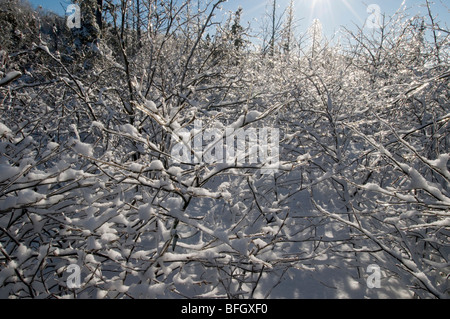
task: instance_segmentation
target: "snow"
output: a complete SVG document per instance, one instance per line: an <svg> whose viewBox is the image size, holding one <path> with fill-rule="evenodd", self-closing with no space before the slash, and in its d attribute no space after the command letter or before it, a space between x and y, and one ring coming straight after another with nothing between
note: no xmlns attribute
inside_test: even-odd
<svg viewBox="0 0 450 319"><path fill-rule="evenodd" d="M182 274L178 273L174 276L174 284L177 285L187 286L191 286L194 282L190 276L189 278L189 276L183 279L182 280L181 275Z"/></svg>
<svg viewBox="0 0 450 319"><path fill-rule="evenodd" d="M151 205L150 204L146 204L139 207L138 216L139 214L139 219L146 221L147 221L155 215L155 211Z"/></svg>
<svg viewBox="0 0 450 319"><path fill-rule="evenodd" d="M121 292L123 293L128 291L129 287L120 283L121 282L112 282L107 285L108 290L110 291L114 291Z"/></svg>
<svg viewBox="0 0 450 319"><path fill-rule="evenodd" d="M256 121L261 115L262 113L258 111L254 110L248 112L245 119L245 122L248 123Z"/></svg>
<svg viewBox="0 0 450 319"><path fill-rule="evenodd" d="M43 44L39 45L36 47L44 51L49 54L51 54L49 49L48 46L47 46Z"/></svg>
<svg viewBox="0 0 450 319"><path fill-rule="evenodd" d="M139 136L138 130L132 125L130 124L126 124L121 126L121 131L129 135L134 136Z"/></svg>
<svg viewBox="0 0 450 319"><path fill-rule="evenodd" d="M92 127L95 127L101 130L103 130L105 128L103 124L97 121L93 121L92 123Z"/></svg>
<svg viewBox="0 0 450 319"><path fill-rule="evenodd" d="M157 113L158 111L156 104L152 101L147 100L145 103L145 106L153 112Z"/></svg>
<svg viewBox="0 0 450 319"><path fill-rule="evenodd" d="M376 191L381 192L385 191L378 185L373 183L368 183L364 185L365 189L369 190L370 191Z"/></svg>
<svg viewBox="0 0 450 319"><path fill-rule="evenodd" d="M115 234L111 233L103 233L101 236L101 240L105 242L110 242L115 241L120 238Z"/></svg>
<svg viewBox="0 0 450 319"><path fill-rule="evenodd" d="M87 241L87 246L85 247L89 250L97 250L102 248L102 244L92 236L90 236Z"/></svg>
<svg viewBox="0 0 450 319"><path fill-rule="evenodd" d="M66 181L76 179L82 176L82 172L71 168L65 170L59 174L58 179L60 181Z"/></svg>
<svg viewBox="0 0 450 319"><path fill-rule="evenodd" d="M229 126L230 129L232 129L236 130L240 128L244 125L245 119L245 115L241 115L235 122L230 125Z"/></svg>
<svg viewBox="0 0 450 319"><path fill-rule="evenodd" d="M34 191L31 189L26 189L18 192L17 200L16 204L17 206L24 205L28 205L32 203L38 203L40 200L45 198L45 195L39 193Z"/></svg>
<svg viewBox="0 0 450 319"><path fill-rule="evenodd" d="M22 73L18 71L10 71L12 72L8 72L5 77L0 80L0 86L3 86L13 81L18 78L22 75Z"/></svg>
<svg viewBox="0 0 450 319"><path fill-rule="evenodd" d="M246 239L235 239L231 241L231 244L232 248L239 252L241 254L245 256L248 255L248 240Z"/></svg>
<svg viewBox="0 0 450 319"><path fill-rule="evenodd" d="M0 210L6 211L7 210L16 207L17 205L18 198L16 197L7 197L7 198L0 201Z"/></svg>
<svg viewBox="0 0 450 319"><path fill-rule="evenodd" d="M310 154L311 153L306 153L308 154L301 155L297 157L297 162L301 163L307 161L311 160L312 158Z"/></svg>
<svg viewBox="0 0 450 319"><path fill-rule="evenodd" d="M194 195L192 196L203 197L218 198L222 194L212 192L208 190L203 188L198 188L190 187L187 189L187 193Z"/></svg>
<svg viewBox="0 0 450 319"><path fill-rule="evenodd" d="M59 147L59 144L54 142L49 142L47 145L47 149L51 151L52 151Z"/></svg>
<svg viewBox="0 0 450 319"><path fill-rule="evenodd" d="M263 240L259 238L257 238L253 240L253 242L257 248L261 249L267 246L268 244Z"/></svg>
<svg viewBox="0 0 450 319"><path fill-rule="evenodd" d="M134 252L131 256L131 258L142 260L148 260L149 256L149 252L147 251L142 250L140 251Z"/></svg>
<svg viewBox="0 0 450 319"><path fill-rule="evenodd" d="M447 164L450 158L450 153L446 153L448 154L443 154L439 155L438 159L437 159L433 161L429 161L429 163L437 168L442 172L447 172L448 176L450 176L450 174L448 174L448 169Z"/></svg>
<svg viewBox="0 0 450 319"><path fill-rule="evenodd" d="M2 267L2 268L0 271L0 284L2 284L6 281L5 280L9 279L9 277L14 275L15 273L15 269L18 267L17 262L12 260L13 261L9 261L6 267Z"/></svg>
<svg viewBox="0 0 450 319"><path fill-rule="evenodd" d="M179 167L173 166L172 166L166 171L170 174L175 176L179 179L180 179L182 172L183 174L183 169Z"/></svg>
<svg viewBox="0 0 450 319"><path fill-rule="evenodd" d="M5 138L10 138L12 137L12 133L10 129L4 124L0 122L0 138L7 137Z"/></svg>
<svg viewBox="0 0 450 319"><path fill-rule="evenodd" d="M20 168L11 166L7 164L0 164L0 182L2 182L11 178L15 176L21 172L21 170Z"/></svg>
<svg viewBox="0 0 450 319"><path fill-rule="evenodd" d="M274 268L268 263L258 258L253 255L250 255L249 258L252 263L262 265L270 269Z"/></svg>
<svg viewBox="0 0 450 319"><path fill-rule="evenodd" d="M33 250L27 247L23 244L22 244L17 248L17 252L16 257L17 255L18 259L19 264L23 263L25 261L32 255L33 251Z"/></svg>
<svg viewBox="0 0 450 319"><path fill-rule="evenodd" d="M434 196L438 199L450 205L450 198L447 197L443 195L439 188L433 185L429 182L415 169L405 164L400 164L401 168L411 177L412 186L413 188L417 188L425 190Z"/></svg>
<svg viewBox="0 0 450 319"><path fill-rule="evenodd" d="M216 229L213 233L212 231L212 235L220 240L225 243L230 243L227 233L222 229Z"/></svg>
<svg viewBox="0 0 450 319"><path fill-rule="evenodd" d="M146 284L132 284L128 291L131 295L135 295L139 298L144 299L152 299L165 295L166 285L162 283L158 283L150 285Z"/></svg>
<svg viewBox="0 0 450 319"><path fill-rule="evenodd" d="M93 157L93 149L92 145L85 143L82 142L78 140L77 139L74 143L73 149L79 154L88 157Z"/></svg>
<svg viewBox="0 0 450 319"><path fill-rule="evenodd" d="M129 169L134 172L139 173L141 173L143 171L144 167L144 165L137 163L132 163L131 165L130 163Z"/></svg>
<svg viewBox="0 0 450 319"><path fill-rule="evenodd" d="M148 169L153 170L160 171L164 170L164 167L163 163L159 160L155 160L151 162L148 168Z"/></svg>
<svg viewBox="0 0 450 319"><path fill-rule="evenodd" d="M108 251L108 257L113 260L118 260L122 259L122 257L121 253L120 253L116 251L111 249L111 250Z"/></svg>

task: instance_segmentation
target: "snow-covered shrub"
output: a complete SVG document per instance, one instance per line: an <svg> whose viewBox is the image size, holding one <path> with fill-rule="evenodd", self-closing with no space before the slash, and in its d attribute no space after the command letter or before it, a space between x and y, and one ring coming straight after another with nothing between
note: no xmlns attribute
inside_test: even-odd
<svg viewBox="0 0 450 319"><path fill-rule="evenodd" d="M206 37L213 26L212 17L222 1L213 1L194 12L191 6L174 7L149 1L142 7L150 17L145 37L119 23L119 8L104 4L108 22L101 41L71 54L69 40L66 51L56 52L40 42L12 58L16 66L23 66L23 76L0 87L0 291L1 297L42 298L217 298L315 297L448 297L449 174L449 80L447 52L428 42L421 24L414 19L399 23L372 38L349 34L349 46L333 46L325 41L315 41L313 55L308 48L272 56L232 44L233 33L221 25L217 37ZM261 174L261 165L235 161L210 164L189 153L191 161L179 162L171 156L184 131L187 143L198 144L194 123L201 120L204 129L280 128L279 170L273 174ZM378 264L382 270L381 289L367 287L367 265ZM79 287L71 286L72 269L80 269ZM443 38L438 47L448 47L448 38ZM206 140L199 143L202 149L212 142Z"/></svg>

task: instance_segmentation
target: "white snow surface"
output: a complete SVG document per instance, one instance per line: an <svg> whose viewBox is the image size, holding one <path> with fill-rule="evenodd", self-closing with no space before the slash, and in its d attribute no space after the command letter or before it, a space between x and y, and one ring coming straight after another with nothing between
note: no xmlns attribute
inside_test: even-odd
<svg viewBox="0 0 450 319"><path fill-rule="evenodd" d="M4 78L0 79L0 86L6 85L8 83L14 80L15 79L19 78L22 74L21 72L17 71L10 71L12 72L8 72Z"/></svg>

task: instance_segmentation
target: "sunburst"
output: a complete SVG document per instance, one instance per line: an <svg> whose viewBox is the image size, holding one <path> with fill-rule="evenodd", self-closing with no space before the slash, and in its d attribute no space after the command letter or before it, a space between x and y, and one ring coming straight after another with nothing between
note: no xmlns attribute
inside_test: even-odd
<svg viewBox="0 0 450 319"><path fill-rule="evenodd" d="M360 23L363 23L364 21L354 8L349 2L348 0L310 0L310 21L314 19L315 17L325 15L331 16L333 23L336 19L335 15L336 7L339 3L344 5L351 13L355 17L357 18Z"/></svg>

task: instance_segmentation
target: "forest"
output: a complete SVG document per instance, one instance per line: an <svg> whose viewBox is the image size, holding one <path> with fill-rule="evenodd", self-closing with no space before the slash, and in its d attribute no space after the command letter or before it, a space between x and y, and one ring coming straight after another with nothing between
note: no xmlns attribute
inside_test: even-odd
<svg viewBox="0 0 450 319"><path fill-rule="evenodd" d="M404 5L392 16L381 15L376 28L346 29L333 40L323 34L320 21L316 19L305 34L296 33L295 0L284 9L271 0L261 28L256 31L242 23L242 7L218 19L225 0L76 0L72 15L61 16L31 6L26 0L0 0L0 298L187 299L358 298L446 299L450 297L450 42L448 26L438 19L432 1L423 0L427 15L412 15Z"/></svg>

